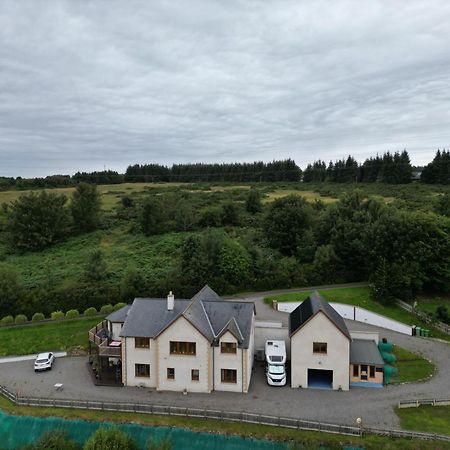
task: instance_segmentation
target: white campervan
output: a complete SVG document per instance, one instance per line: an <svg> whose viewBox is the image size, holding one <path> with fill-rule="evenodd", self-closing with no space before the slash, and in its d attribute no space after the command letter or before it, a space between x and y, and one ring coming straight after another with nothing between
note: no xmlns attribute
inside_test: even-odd
<svg viewBox="0 0 450 450"><path fill-rule="evenodd" d="M267 383L272 386L284 386L286 383L286 350L284 341L268 340L265 345L266 367Z"/></svg>

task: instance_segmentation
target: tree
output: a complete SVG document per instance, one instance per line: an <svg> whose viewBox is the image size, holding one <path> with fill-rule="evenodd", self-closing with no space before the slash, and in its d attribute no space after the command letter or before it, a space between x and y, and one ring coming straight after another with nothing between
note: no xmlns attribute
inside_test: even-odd
<svg viewBox="0 0 450 450"><path fill-rule="evenodd" d="M114 427L112 428L99 428L86 442L82 450L138 450L138 447L134 440L128 435L119 429Z"/></svg>
<svg viewBox="0 0 450 450"><path fill-rule="evenodd" d="M312 216L312 207L302 197L291 195L275 200L271 205L263 225L265 234L270 246L277 249L284 255L288 256L295 255L303 237L305 232L310 227Z"/></svg>
<svg viewBox="0 0 450 450"><path fill-rule="evenodd" d="M222 224L225 225L238 225L239 223L239 211L237 206L232 202L226 202L222 207Z"/></svg>
<svg viewBox="0 0 450 450"><path fill-rule="evenodd" d="M8 266L4 264L0 264L0 317L15 313L17 307L16 305L20 298L21 290L22 288L18 280L16 273L13 269Z"/></svg>
<svg viewBox="0 0 450 450"><path fill-rule="evenodd" d="M86 232L94 230L98 227L100 214L101 202L100 197L97 190L97 186L93 184L81 183L76 186L76 187L73 193L70 207L74 226L79 232Z"/></svg>
<svg viewBox="0 0 450 450"><path fill-rule="evenodd" d="M450 194L441 194L443 195L439 195L434 208L437 213L447 217L450 217Z"/></svg>
<svg viewBox="0 0 450 450"><path fill-rule="evenodd" d="M153 235L162 233L166 231L166 215L161 200L156 197L152 196L146 198L143 203L141 209L139 216L139 222L142 230L145 235Z"/></svg>
<svg viewBox="0 0 450 450"><path fill-rule="evenodd" d="M246 199L245 206L247 211L251 214L255 214L261 211L262 209L262 205L260 192L256 189L252 188L249 192Z"/></svg>
<svg viewBox="0 0 450 450"><path fill-rule="evenodd" d="M236 286L243 285L247 280L249 276L251 267L251 257L245 248L237 241L230 239L225 239L223 242L219 251L218 264L219 274L224 277L227 282Z"/></svg>
<svg viewBox="0 0 450 450"><path fill-rule="evenodd" d="M68 211L64 206L67 198L63 195L49 193L42 191L38 194L34 192L23 195L17 200L12 203L8 211L8 217L7 230L9 230L11 246L18 250L25 251L29 250L33 251L42 249L59 241L66 236L68 230L69 220Z"/></svg>
<svg viewBox="0 0 450 450"><path fill-rule="evenodd" d="M108 275L106 262L104 259L104 253L100 250L94 250L89 256L85 269L85 275L88 280L93 281L102 281L106 279Z"/></svg>
<svg viewBox="0 0 450 450"><path fill-rule="evenodd" d="M123 276L120 284L120 288L121 298L127 301L131 301L143 292L145 288L145 280L141 272L134 267L129 266L126 270Z"/></svg>

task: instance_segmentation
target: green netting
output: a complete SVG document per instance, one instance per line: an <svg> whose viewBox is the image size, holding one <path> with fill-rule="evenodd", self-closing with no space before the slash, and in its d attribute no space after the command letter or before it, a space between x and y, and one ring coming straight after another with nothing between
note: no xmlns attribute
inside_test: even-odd
<svg viewBox="0 0 450 450"><path fill-rule="evenodd" d="M145 449L146 444L151 437L157 440L170 437L174 450L183 449L222 450L245 450L249 449L264 450L284 450L288 448L287 444L283 443L232 436L194 432L179 428L142 426L135 424L124 424L117 427L133 437L137 442L141 449ZM11 416L0 411L0 447L4 450L11 450L36 441L43 433L58 430L63 430L73 439L83 444L98 427L116 426L110 423L104 423L79 420L66 420L54 417L46 418L23 416Z"/></svg>

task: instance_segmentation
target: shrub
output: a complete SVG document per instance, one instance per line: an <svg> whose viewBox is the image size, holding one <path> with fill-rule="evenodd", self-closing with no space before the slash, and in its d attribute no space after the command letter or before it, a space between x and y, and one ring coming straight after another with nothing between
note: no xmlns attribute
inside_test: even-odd
<svg viewBox="0 0 450 450"><path fill-rule="evenodd" d="M37 312L32 317L32 322L36 322L44 320L45 318L44 314Z"/></svg>
<svg viewBox="0 0 450 450"><path fill-rule="evenodd" d="M78 310L74 309L70 309L72 310L67 311L65 316L67 320L68 319L72 319L75 318L79 316L79 314Z"/></svg>
<svg viewBox="0 0 450 450"><path fill-rule="evenodd" d="M118 303L113 306L113 310L116 311L117 311L122 308L126 306L127 304L123 302L120 302Z"/></svg>
<svg viewBox="0 0 450 450"><path fill-rule="evenodd" d="M51 319L54 320L59 320L64 319L65 316L63 312L61 311L56 311L51 313Z"/></svg>
<svg viewBox="0 0 450 450"><path fill-rule="evenodd" d="M93 316L99 313L97 311L95 307L89 307L84 311L84 315L90 317L88 316Z"/></svg>
<svg viewBox="0 0 450 450"><path fill-rule="evenodd" d="M101 314L105 315L109 314L113 312L113 306L110 304L106 304L101 307L100 312Z"/></svg>
<svg viewBox="0 0 450 450"><path fill-rule="evenodd" d="M18 324L24 323L28 321L28 320L27 316L23 315L24 314L20 314L15 317L15 323Z"/></svg>
<svg viewBox="0 0 450 450"><path fill-rule="evenodd" d="M10 324L14 323L14 319L13 316L9 315L4 317L1 319L1 324L4 325Z"/></svg>
<svg viewBox="0 0 450 450"><path fill-rule="evenodd" d="M84 450L137 450L138 447L131 437L120 430L116 428L99 428L87 441L84 446Z"/></svg>

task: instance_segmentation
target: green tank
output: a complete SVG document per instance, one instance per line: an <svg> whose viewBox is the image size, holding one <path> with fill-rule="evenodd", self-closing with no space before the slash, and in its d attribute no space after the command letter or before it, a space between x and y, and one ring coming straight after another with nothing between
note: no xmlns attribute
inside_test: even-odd
<svg viewBox="0 0 450 450"><path fill-rule="evenodd" d="M378 349L379 347L380 352L392 352L394 345L391 343L387 341L385 342L380 341L378 344Z"/></svg>
<svg viewBox="0 0 450 450"><path fill-rule="evenodd" d="M395 354L394 356L393 354L386 352L381 352L381 355L385 363L390 364L394 363L396 360Z"/></svg>
<svg viewBox="0 0 450 450"><path fill-rule="evenodd" d="M384 384L390 384L393 377L394 377L397 375L398 371L397 369L391 366L387 365L385 365L383 369L384 373Z"/></svg>

